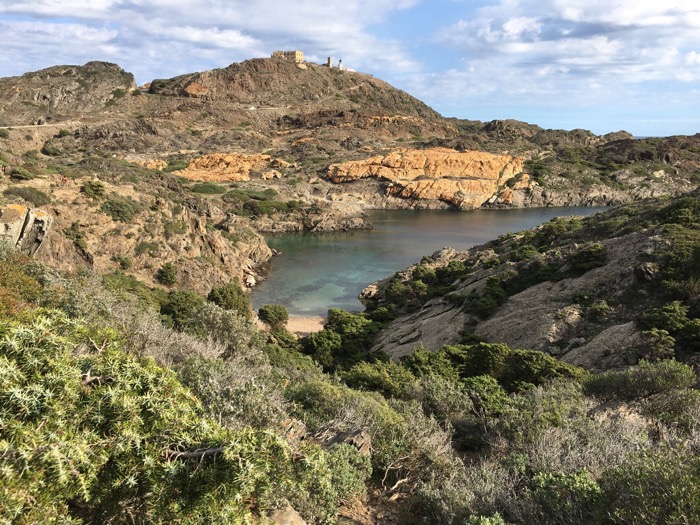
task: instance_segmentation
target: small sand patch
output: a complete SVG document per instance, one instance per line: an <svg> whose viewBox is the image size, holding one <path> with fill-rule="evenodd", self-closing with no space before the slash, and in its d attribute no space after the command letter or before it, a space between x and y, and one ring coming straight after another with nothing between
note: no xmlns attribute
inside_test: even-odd
<svg viewBox="0 0 700 525"><path fill-rule="evenodd" d="M326 317L290 317L287 323L287 330L298 335L303 336L322 330L326 322Z"/></svg>

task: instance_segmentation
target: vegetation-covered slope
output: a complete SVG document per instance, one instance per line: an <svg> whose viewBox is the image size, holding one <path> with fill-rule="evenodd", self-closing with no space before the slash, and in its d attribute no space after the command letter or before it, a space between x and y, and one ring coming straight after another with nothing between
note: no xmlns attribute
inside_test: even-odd
<svg viewBox="0 0 700 525"><path fill-rule="evenodd" d="M596 371L627 366L655 355L670 355L694 362L698 341L698 268L700 207L697 190L683 197L667 200L650 200L619 208L587 218L558 218L532 230L511 234L465 252L442 251L364 291L371 311L380 308L398 317L378 337L374 346L397 358L413 351L420 343L430 348L476 339L542 350L569 362Z"/></svg>
<svg viewBox="0 0 700 525"><path fill-rule="evenodd" d="M285 315L271 307L264 317L275 328L266 335L249 322L249 305L234 287L213 289L208 300L191 291L162 292L112 277L61 274L6 248L0 254L0 382L0 516L3 521L21 523L51 520L80 523L230 523L284 518L276 512L290 504L309 523L570 523L691 523L700 519L700 465L697 461L700 402L694 369L673 359L669 352L651 352L637 367L594 375L535 350L515 350L506 345L469 342L414 353L394 363L370 347L393 314L384 306L362 315L331 310L326 329L300 341L283 329ZM683 358L693 351L695 292L687 287L697 266L685 264L696 251L692 243L666 254L656 287L681 302L649 310L649 319ZM602 231L663 227L685 239L696 217L693 197L659 206L594 218L591 223ZM579 272L600 264L600 249L572 253L568 272ZM527 240L535 247L547 232L539 229ZM402 309L418 303L408 296Z"/></svg>

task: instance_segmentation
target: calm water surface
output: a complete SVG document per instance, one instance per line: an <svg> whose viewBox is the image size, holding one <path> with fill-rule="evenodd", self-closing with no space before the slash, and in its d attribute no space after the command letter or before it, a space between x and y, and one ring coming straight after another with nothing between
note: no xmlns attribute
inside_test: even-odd
<svg viewBox="0 0 700 525"><path fill-rule="evenodd" d="M529 228L548 221L553 217L567 215L590 215L605 208L577 208L537 208L533 209L453 211L376 210L370 213L368 218L375 228L371 230L314 234L281 234L266 237L268 244L282 254L272 259L270 271L266 279L254 289L252 297L255 308L272 303L285 305L292 316L325 316L329 308L339 308L350 311L359 311L363 308L357 297L364 287L412 264L446 246L462 250L495 238L502 234Z"/></svg>

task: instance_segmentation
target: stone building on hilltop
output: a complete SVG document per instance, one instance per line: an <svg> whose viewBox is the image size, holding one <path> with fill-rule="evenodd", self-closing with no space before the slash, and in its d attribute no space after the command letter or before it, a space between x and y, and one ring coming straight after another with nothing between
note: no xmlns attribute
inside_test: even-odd
<svg viewBox="0 0 700 525"><path fill-rule="evenodd" d="M271 56L273 58L279 58L287 60L296 63L304 63L304 55L302 51L294 50L296 51L274 51Z"/></svg>

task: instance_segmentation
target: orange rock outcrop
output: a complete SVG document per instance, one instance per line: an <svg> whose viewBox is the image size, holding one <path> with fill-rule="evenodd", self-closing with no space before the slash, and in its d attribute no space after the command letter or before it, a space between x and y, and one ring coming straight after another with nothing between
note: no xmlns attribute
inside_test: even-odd
<svg viewBox="0 0 700 525"><path fill-rule="evenodd" d="M506 155L499 155L477 151L460 152L445 148L434 148L425 150L398 149L385 156L377 156L359 161L351 161L330 166L326 177L336 183L352 182L364 178L377 178L389 182L388 193L402 197L418 199L436 199L448 202L460 208L469 208L480 207L500 191L508 180L523 172L523 158Z"/></svg>
<svg viewBox="0 0 700 525"><path fill-rule="evenodd" d="M251 173L266 170L270 166L272 159L269 155L258 155L232 154L208 154L195 159L184 169L175 173L180 176L193 180L218 182L229 181L247 181L251 179Z"/></svg>

